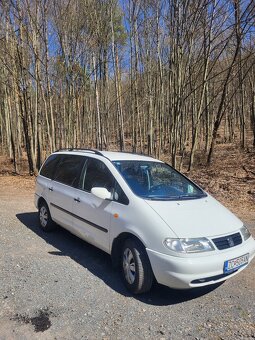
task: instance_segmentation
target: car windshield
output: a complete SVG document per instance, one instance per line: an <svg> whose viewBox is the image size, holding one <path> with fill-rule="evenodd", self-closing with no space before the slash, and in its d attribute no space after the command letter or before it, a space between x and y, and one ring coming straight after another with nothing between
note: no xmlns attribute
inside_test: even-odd
<svg viewBox="0 0 255 340"><path fill-rule="evenodd" d="M194 199L207 196L202 190L170 166L164 163L149 161L135 161L114 161L113 163L135 194L145 199L156 200L173 200Z"/></svg>

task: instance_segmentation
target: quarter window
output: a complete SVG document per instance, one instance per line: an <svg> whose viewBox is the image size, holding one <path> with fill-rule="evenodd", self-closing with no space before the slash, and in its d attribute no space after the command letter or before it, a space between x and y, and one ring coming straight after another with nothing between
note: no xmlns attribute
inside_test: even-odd
<svg viewBox="0 0 255 340"><path fill-rule="evenodd" d="M122 204L127 205L129 204L129 200L128 198L120 186L117 182L116 180L115 183L114 198L113 196L114 201L115 201Z"/></svg>

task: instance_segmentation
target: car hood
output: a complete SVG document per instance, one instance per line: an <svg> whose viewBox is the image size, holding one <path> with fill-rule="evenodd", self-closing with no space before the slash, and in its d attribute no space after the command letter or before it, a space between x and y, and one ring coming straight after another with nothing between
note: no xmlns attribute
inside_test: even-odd
<svg viewBox="0 0 255 340"><path fill-rule="evenodd" d="M146 200L146 202L165 222L178 237L182 238L211 237L220 235L229 234L236 231L242 227L242 222L233 214L216 200L208 195L207 197L198 199L173 201L162 201Z"/></svg>

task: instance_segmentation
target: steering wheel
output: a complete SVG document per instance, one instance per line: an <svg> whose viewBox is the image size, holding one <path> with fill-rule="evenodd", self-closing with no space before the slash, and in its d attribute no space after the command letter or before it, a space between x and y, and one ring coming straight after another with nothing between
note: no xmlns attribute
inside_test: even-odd
<svg viewBox="0 0 255 340"><path fill-rule="evenodd" d="M154 193L159 191L160 190L165 189L165 185L164 184L160 184L158 185L152 186L149 191L150 193Z"/></svg>

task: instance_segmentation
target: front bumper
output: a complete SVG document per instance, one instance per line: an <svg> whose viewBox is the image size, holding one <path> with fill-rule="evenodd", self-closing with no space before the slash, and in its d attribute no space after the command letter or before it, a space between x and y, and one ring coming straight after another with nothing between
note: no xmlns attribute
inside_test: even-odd
<svg viewBox="0 0 255 340"><path fill-rule="evenodd" d="M194 257L177 257L165 254L159 253L153 250L147 248L147 252L149 257L153 272L158 283L177 289L186 289L214 284L225 280L235 275L247 267L247 266L255 256L255 240L251 237L239 246L233 247L223 251L215 251L215 253L207 256L198 254ZM226 261L243 255L249 253L249 263L240 268L236 271L230 274L224 275L223 270L225 260ZM207 279L203 282L198 280Z"/></svg>

